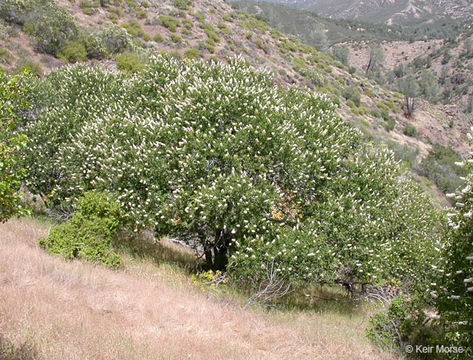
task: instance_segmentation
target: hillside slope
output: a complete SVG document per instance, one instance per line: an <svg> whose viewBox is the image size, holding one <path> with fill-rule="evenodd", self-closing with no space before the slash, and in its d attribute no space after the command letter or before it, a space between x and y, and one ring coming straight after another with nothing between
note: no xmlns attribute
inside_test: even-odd
<svg viewBox="0 0 473 360"><path fill-rule="evenodd" d="M144 62L148 52L167 52L179 57L226 60L227 56L242 56L258 69L266 68L271 70L277 83L283 86L299 86L324 93L328 93L339 106L338 111L343 118L359 127L371 139L378 142L387 142L400 152L400 157L425 156L433 143L437 143L454 148L465 155L466 151L464 135L471 124L459 120L442 109L428 104L421 106L412 120L404 116L403 95L382 88L374 80L370 80L330 57L303 43L293 36L288 36L274 29L265 22L245 13L235 10L228 4L221 0L211 2L202 0L188 1L173 0L141 2L116 0L103 7L92 1L79 1L58 0L54 2L58 8L67 10L83 34L94 37L97 33L114 25L127 30L133 41L133 50ZM61 56L61 51L53 55L38 51L37 41L27 22L20 26L7 16L3 16L7 20L0 23L0 64L10 70L26 65L32 66L38 72L48 72L68 63ZM115 68L115 55L100 59L89 58L88 63ZM416 127L418 136L407 136L404 131L407 125ZM447 126L454 120L455 127Z"/></svg>
<svg viewBox="0 0 473 360"><path fill-rule="evenodd" d="M421 22L428 22L448 17L454 19L461 21L471 18L473 11L473 5L471 1L463 0L372 0L365 1L357 0L344 0L340 1L322 0L272 0L275 2L311 11L323 16L339 18L351 18L369 21L370 22L392 24L413 24Z"/></svg>
<svg viewBox="0 0 473 360"><path fill-rule="evenodd" d="M48 255L37 246L37 238L47 234L49 225L27 219L20 221L14 220L0 226L0 300L3 308L0 314L0 358L43 359L270 359L373 359L395 359L392 355L378 351L369 345L362 329L368 324L361 311L357 314L301 312L265 314L259 311L244 310L236 299L216 297L200 292L179 267L126 257L122 270L114 271L78 261L70 262Z"/></svg>

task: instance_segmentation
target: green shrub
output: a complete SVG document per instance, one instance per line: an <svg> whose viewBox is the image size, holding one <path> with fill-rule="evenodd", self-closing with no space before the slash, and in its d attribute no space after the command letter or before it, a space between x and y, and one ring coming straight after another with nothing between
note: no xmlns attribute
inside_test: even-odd
<svg viewBox="0 0 473 360"><path fill-rule="evenodd" d="M157 33L153 38L154 41L158 43L162 43L164 40L164 39L161 34Z"/></svg>
<svg viewBox="0 0 473 360"><path fill-rule="evenodd" d="M13 59L13 54L12 56L11 52L6 49L2 48L0 48L0 64L8 65L12 63Z"/></svg>
<svg viewBox="0 0 473 360"><path fill-rule="evenodd" d="M182 38L179 35L175 34L170 34L170 38L172 42L177 43L178 43L182 42Z"/></svg>
<svg viewBox="0 0 473 360"><path fill-rule="evenodd" d="M185 50L184 55L184 57L191 59L198 59L202 57L203 55L201 51L197 49L193 48Z"/></svg>
<svg viewBox="0 0 473 360"><path fill-rule="evenodd" d="M383 126L387 132L394 130L396 122L395 121L392 117L389 117L383 124Z"/></svg>
<svg viewBox="0 0 473 360"><path fill-rule="evenodd" d="M82 44L85 49L87 58L94 59L103 59L107 57L108 53L106 48L101 38L95 33L88 34L83 32L80 36L80 40Z"/></svg>
<svg viewBox="0 0 473 360"><path fill-rule="evenodd" d="M219 22L217 26L223 34L230 34L230 31L226 25L226 24L221 22L220 24Z"/></svg>
<svg viewBox="0 0 473 360"><path fill-rule="evenodd" d="M383 311L376 314L370 318L370 326L367 330L368 338L377 345L383 348L393 350L401 349L404 354L406 353L406 346L431 346L436 345L437 338L440 338L438 331L426 325L427 321L424 311L421 305L426 304L415 297L411 299L404 295L401 295L391 300L389 306Z"/></svg>
<svg viewBox="0 0 473 360"><path fill-rule="evenodd" d="M126 50L129 50L133 48L132 41L131 37L126 30L115 25L113 25L108 27L97 33L97 37L98 37L105 48L108 54L117 54Z"/></svg>
<svg viewBox="0 0 473 360"><path fill-rule="evenodd" d="M141 26L137 20L133 19L131 19L127 24L123 24L122 27L126 29L129 34L134 37L142 37L144 34L144 32Z"/></svg>
<svg viewBox="0 0 473 360"><path fill-rule="evenodd" d="M416 127L410 124L406 124L403 130L403 134L410 137L417 137L418 135L418 133Z"/></svg>
<svg viewBox="0 0 473 360"><path fill-rule="evenodd" d="M443 146L439 144L434 144L428 154L416 168L416 171L422 176L424 176L433 182L445 193L452 193L461 186L463 186L465 182L460 179L468 174L464 169L454 164L462 161L462 157L455 150Z"/></svg>
<svg viewBox="0 0 473 360"><path fill-rule="evenodd" d="M193 28L194 25L193 22L187 19L184 19L181 21L183 26L187 29L189 30Z"/></svg>
<svg viewBox="0 0 473 360"><path fill-rule="evenodd" d="M121 261L120 257L112 250L112 241L123 222L123 215L119 205L108 193L96 193L88 192L77 201L77 211L73 214L71 219L65 223L53 227L46 238L41 238L39 241L40 246L48 251L49 253L59 255L67 259L72 259L76 258L101 263L112 268L118 268Z"/></svg>
<svg viewBox="0 0 473 360"><path fill-rule="evenodd" d="M201 27L207 35L209 39L211 39L213 42L218 43L220 40L220 38L215 31L215 30L210 23L204 22L203 21L200 25Z"/></svg>
<svg viewBox="0 0 473 360"><path fill-rule="evenodd" d="M99 7L99 4L88 0L80 0L79 5L79 6L82 10L84 14L89 15L91 15L96 12L98 7Z"/></svg>
<svg viewBox="0 0 473 360"><path fill-rule="evenodd" d="M173 5L177 8L183 10L189 10L192 5L192 0L172 0Z"/></svg>
<svg viewBox="0 0 473 360"><path fill-rule="evenodd" d="M359 91L356 88L352 87L348 87L342 90L342 95L346 100L350 100L358 107L360 106L361 102L361 95Z"/></svg>
<svg viewBox="0 0 473 360"><path fill-rule="evenodd" d="M11 18L12 12L7 10L7 18L21 25L29 24L24 28L33 38L33 42L38 51L54 55L69 41L76 40L78 35L78 30L73 18L68 11L63 8L56 5L54 1L48 0L43 1L35 0L26 0L20 7L21 10L17 12Z"/></svg>
<svg viewBox="0 0 473 360"><path fill-rule="evenodd" d="M63 46L57 55L58 57L66 60L71 63L81 62L87 60L87 53L86 49L84 45L78 41L70 41Z"/></svg>
<svg viewBox="0 0 473 360"><path fill-rule="evenodd" d="M129 52L124 52L118 55L117 54L116 60L117 68L120 70L132 73L134 73L138 71L142 68L143 65L140 58L137 54Z"/></svg>
<svg viewBox="0 0 473 360"><path fill-rule="evenodd" d="M19 1L7 0L0 3L0 16L8 22L12 22L21 25L26 25L25 29L33 38L34 44L39 51L54 55L57 53L66 42L77 39L78 30L73 18L68 11L57 5L51 0L27 0L20 2Z"/></svg>
<svg viewBox="0 0 473 360"><path fill-rule="evenodd" d="M5 75L4 71L0 69L0 175L0 223L4 222L14 216L28 215L29 209L22 204L22 195L20 189L23 180L26 174L20 152L25 150L26 140L25 136L18 135L14 135L15 130L19 127L19 116L21 111L29 108L29 104L26 98L26 89L23 82L27 79L27 75L23 74L12 76Z"/></svg>
<svg viewBox="0 0 473 360"><path fill-rule="evenodd" d="M159 20L162 26L166 27L169 31L174 32L176 32L177 28L180 25L179 20L173 17L165 15L163 15L159 17Z"/></svg>
<svg viewBox="0 0 473 360"><path fill-rule="evenodd" d="M269 47L260 39L255 39L254 42L256 46L260 49L264 51L265 54L268 54L269 52Z"/></svg>

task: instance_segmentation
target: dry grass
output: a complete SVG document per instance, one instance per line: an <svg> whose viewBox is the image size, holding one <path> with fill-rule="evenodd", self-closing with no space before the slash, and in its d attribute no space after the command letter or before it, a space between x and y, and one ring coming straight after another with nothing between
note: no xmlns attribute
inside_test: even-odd
<svg viewBox="0 0 473 360"><path fill-rule="evenodd" d="M70 262L45 254L37 245L37 238L47 234L48 225L30 219L14 220L0 226L0 359L15 359L234 359L393 359L390 354L382 353L370 346L364 336L365 321L362 315L344 315L336 312L320 313L295 311L266 314L257 310L243 310L236 302L216 298L199 292L184 273L175 266L157 263L151 259L147 260L125 257L125 269L116 272L90 264L77 261Z"/></svg>

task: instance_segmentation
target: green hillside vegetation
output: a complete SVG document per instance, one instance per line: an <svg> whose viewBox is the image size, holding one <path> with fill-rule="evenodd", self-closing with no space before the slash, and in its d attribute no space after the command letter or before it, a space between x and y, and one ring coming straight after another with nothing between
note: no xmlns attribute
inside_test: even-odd
<svg viewBox="0 0 473 360"><path fill-rule="evenodd" d="M276 298L282 287L296 289L314 285L341 284L354 293L371 294L391 286L414 297L391 300L389 311L374 317L369 335L383 345L442 341L442 333L424 339L416 336L419 331L425 336L423 309L433 304L426 295L438 276L436 270L445 266L464 267L463 263L443 263L443 249L449 240L445 213L436 208L390 151L362 141L359 132L337 116L329 99L294 89L286 90L273 85L267 74L253 71L243 60L229 60L228 64L217 62L197 62L160 56L148 58L146 65L133 74L110 72L97 67L74 66L51 73L41 80L27 76L19 80L34 108L23 114L20 107L12 110L21 119L4 134L17 133L26 137L28 150L16 149L27 174L26 186L35 194L42 194L50 211L72 213L72 220L56 227L39 243L49 251L70 258L84 258L117 268L121 259L113 252L112 238L119 228L137 233L151 228L157 236L175 236L205 257L204 269L222 270L235 286L256 294L264 288L269 299ZM440 296L442 309L449 316L442 319L441 330L450 335L452 322L460 319L466 330L458 328L461 344L469 344L469 320L464 320L471 298L466 294L463 313L452 313L450 299ZM457 252L458 243L448 248L447 261ZM403 316L393 317L391 308L401 306ZM443 279L445 289L459 287ZM396 329L387 328L394 320Z"/></svg>
<svg viewBox="0 0 473 360"><path fill-rule="evenodd" d="M231 1L232 7L247 12L267 21L275 28L287 34L291 34L298 37L303 42L319 48L321 34L325 33L328 45L349 41L372 40L406 40L410 41L430 39L445 39L454 37L461 33L468 24L449 19L439 19L435 22L427 23L421 20L411 23L407 26L395 25L386 25L381 21L369 21L373 18L359 19L344 19L323 17L309 10L298 9L268 2L242 1Z"/></svg>
<svg viewBox="0 0 473 360"><path fill-rule="evenodd" d="M123 248L128 240L151 234L154 240L170 236L194 254L193 279L196 284L225 282L235 292L247 296L250 305L298 307L309 289L344 287L351 298L344 301L379 299L384 307L371 321L368 337L378 345L403 352L406 344L469 344L471 339L471 272L466 268L471 260L471 163L450 147L466 152L465 124L448 124L435 105L419 106L419 97L436 98L435 77L423 72L384 73L384 54L379 46L371 44L369 66L363 73L347 65L347 49L341 46L331 53L339 60L274 29L263 19L235 10L223 2L188 1L142 2L128 1L74 2L26 0L20 3L12 0L0 3L0 37L6 74L1 73L0 194L0 222L28 213L30 205L44 204L42 211L59 221L38 243L49 253L121 269ZM433 184L448 194L455 209L444 210L432 196ZM402 92L387 91L381 84L391 84ZM145 248L151 253L161 248L150 242ZM30 61L31 71L18 70Z"/></svg>

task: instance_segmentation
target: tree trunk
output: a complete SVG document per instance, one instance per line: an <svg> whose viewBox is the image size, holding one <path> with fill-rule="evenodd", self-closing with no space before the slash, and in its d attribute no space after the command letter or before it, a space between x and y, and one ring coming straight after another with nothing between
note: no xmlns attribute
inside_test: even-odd
<svg viewBox="0 0 473 360"><path fill-rule="evenodd" d="M229 233L221 229L216 232L215 238L214 255L214 261L213 265L216 270L225 270L228 263L228 252L231 238Z"/></svg>

